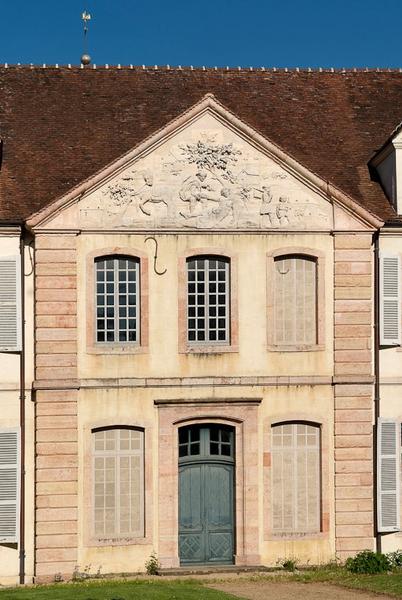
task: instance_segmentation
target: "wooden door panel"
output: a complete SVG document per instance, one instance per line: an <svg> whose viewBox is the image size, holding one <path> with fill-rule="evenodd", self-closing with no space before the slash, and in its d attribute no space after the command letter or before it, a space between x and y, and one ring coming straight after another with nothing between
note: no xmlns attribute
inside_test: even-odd
<svg viewBox="0 0 402 600"><path fill-rule="evenodd" d="M208 530L225 530L232 528L233 518L233 470L232 466L216 465L205 465L205 486L206 508L206 522Z"/></svg>
<svg viewBox="0 0 402 600"><path fill-rule="evenodd" d="M203 505L202 494L202 475L203 465L194 465L184 466L180 467L179 488L180 514L180 529L191 531L202 530L203 526L202 503Z"/></svg>

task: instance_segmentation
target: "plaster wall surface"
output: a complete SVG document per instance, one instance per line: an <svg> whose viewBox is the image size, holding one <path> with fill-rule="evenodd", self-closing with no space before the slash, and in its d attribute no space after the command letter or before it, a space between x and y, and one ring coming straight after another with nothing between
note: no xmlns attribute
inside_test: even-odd
<svg viewBox="0 0 402 600"><path fill-rule="evenodd" d="M166 504L158 500L165 482L160 476L158 465L162 458L158 440L162 432L157 412L167 410L156 406L153 402L163 400L177 400L192 405L186 407L186 414L196 417L202 414L197 401L212 401L203 410L211 422L225 420L226 416L235 415L235 408L226 406L225 399L229 397L262 400L257 409L258 425L254 442L259 460L251 477L257 486L248 494L247 500L254 503L256 514L246 514L246 521L256 518L257 532L256 546L261 564L274 565L279 557L296 556L301 560L322 563L331 559L335 551L334 504L334 490L331 482L334 476L333 417L333 393L330 386L265 387L228 385L218 388L211 386L178 388L138 389L119 388L106 390L82 390L79 396L78 409L79 447L86 450L80 455L79 468L79 531L78 562L81 568L90 564L95 572L100 568L105 572L143 571L145 562L154 549L163 560L162 543L164 526L175 538L177 523L169 523L169 515L177 511L177 489L173 488L173 495ZM149 438L152 447L146 450L147 460L152 460L151 475L146 511L151 511L146 520L146 539L140 543L127 544L100 545L91 540L90 528L91 520L91 495L89 469L90 459L89 455L91 428L101 425L113 425L130 424L152 429ZM270 482L269 451L270 428L273 423L290 419L308 420L321 425L323 454L323 530L320 534L300 536L278 536L270 534L270 524L268 500L272 493ZM177 477L178 464L171 463L170 468L172 477ZM162 566L172 566L166 563Z"/></svg>
<svg viewBox="0 0 402 600"><path fill-rule="evenodd" d="M33 575L34 503L34 408L31 399L31 388L33 377L33 296L32 253L26 245L24 250L25 270L25 326L26 344L25 397L26 431L25 457L26 465L25 523L26 581L32 581ZM18 428L20 423L20 353L0 353L0 429L7 428ZM18 544L0 544L0 584L13 584L19 582L19 551ZM2 234L0 230L0 257L20 255L20 240L19 233Z"/></svg>
<svg viewBox="0 0 402 600"><path fill-rule="evenodd" d="M152 269L153 247L145 243L145 235L109 235L96 235L82 234L78 239L78 377L82 379L135 378L154 377L257 376L332 376L333 353L332 335L333 319L333 253L331 237L325 234L305 235L236 235L232 234L210 235L158 235L158 265L168 270L164 276L157 276ZM86 327L92 290L87 290L88 268L86 257L90 252L113 247L130 249L134 254L136 249L148 255L149 271L149 351L139 355L110 354L106 348L104 354L87 353ZM239 342L237 352L201 354L178 353L179 315L178 306L179 258L193 252L198 253L201 248L204 254L208 250L235 258L237 265L237 282L234 292L238 299L237 317ZM267 253L290 248L304 248L325 254L325 306L319 306L321 317L325 322L325 344L322 350L307 352L272 352L267 349L267 329L273 325L267 320L267 288L273 284L267 280Z"/></svg>

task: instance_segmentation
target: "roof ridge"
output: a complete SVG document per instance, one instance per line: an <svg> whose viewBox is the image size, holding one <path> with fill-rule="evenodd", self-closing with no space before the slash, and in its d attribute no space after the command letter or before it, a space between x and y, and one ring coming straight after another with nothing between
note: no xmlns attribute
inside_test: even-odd
<svg viewBox="0 0 402 600"><path fill-rule="evenodd" d="M285 73L332 73L336 74L351 73L402 73L402 67L297 67L233 66L198 66L188 65L184 66L180 65L137 65L131 64L123 65L119 64L113 65L107 63L103 64L79 65L54 63L50 64L45 63L39 64L30 63L24 64L20 63L12 64L6 62L0 64L0 69L36 70L39 69L65 69L73 71L81 70L88 71L100 69L101 70L118 70L151 71L161 70L168 71L192 71L225 72L229 71L252 72Z"/></svg>

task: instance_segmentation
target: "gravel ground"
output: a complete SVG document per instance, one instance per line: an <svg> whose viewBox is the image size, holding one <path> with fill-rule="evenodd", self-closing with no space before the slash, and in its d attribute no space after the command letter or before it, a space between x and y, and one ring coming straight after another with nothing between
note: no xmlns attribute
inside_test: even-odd
<svg viewBox="0 0 402 600"><path fill-rule="evenodd" d="M380 595L362 591L348 589L320 583L316 583L282 582L249 582L239 580L213 584L207 586L215 589L230 593L239 597L251 600L294 600L298 599L303 600L375 600L390 598L392 597L385 595Z"/></svg>

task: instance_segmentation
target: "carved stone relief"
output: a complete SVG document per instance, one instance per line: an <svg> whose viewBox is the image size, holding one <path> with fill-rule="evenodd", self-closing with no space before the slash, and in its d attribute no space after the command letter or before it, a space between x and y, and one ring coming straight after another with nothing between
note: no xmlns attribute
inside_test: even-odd
<svg viewBox="0 0 402 600"><path fill-rule="evenodd" d="M331 218L330 205L280 167L242 140L223 143L222 131L203 131L199 130L182 143L174 139L155 152L137 162L101 188L90 194L80 202L80 223L83 228L174 229L180 228L203 229L326 229L330 227Z"/></svg>

